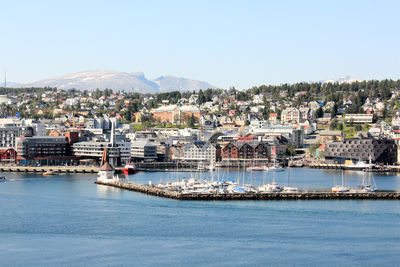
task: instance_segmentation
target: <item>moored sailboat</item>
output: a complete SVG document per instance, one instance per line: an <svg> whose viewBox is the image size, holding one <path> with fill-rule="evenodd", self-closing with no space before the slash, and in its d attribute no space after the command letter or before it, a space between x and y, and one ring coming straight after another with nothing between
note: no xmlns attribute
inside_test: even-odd
<svg viewBox="0 0 400 267"><path fill-rule="evenodd" d="M332 193L346 193L350 191L350 188L349 187L345 187L344 182L344 175L342 170L342 183L341 185L337 185L333 187L332 188Z"/></svg>

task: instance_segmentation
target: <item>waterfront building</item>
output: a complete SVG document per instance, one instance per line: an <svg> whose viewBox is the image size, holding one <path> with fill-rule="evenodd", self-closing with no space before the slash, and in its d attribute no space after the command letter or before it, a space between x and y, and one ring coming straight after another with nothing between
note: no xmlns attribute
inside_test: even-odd
<svg viewBox="0 0 400 267"><path fill-rule="evenodd" d="M113 166L119 166L124 163L129 162L129 156L131 152L130 142L116 142L113 145L112 142L104 142L88 141L86 142L77 142L72 145L72 155L82 160L87 159L93 159L98 162L100 162L103 155L104 149L107 148L108 150L109 163Z"/></svg>
<svg viewBox="0 0 400 267"><path fill-rule="evenodd" d="M342 141L335 141L327 142L325 146L325 158L328 163L344 163L348 160L357 161L368 161L370 160L374 163L392 164L397 162L397 147L394 140L390 139L359 138L354 138L350 139L346 139Z"/></svg>
<svg viewBox="0 0 400 267"><path fill-rule="evenodd" d="M221 152L222 160L225 161L231 160L236 161L251 160L253 159L266 161L270 159L269 157L270 153L268 153L269 148L267 143L254 140L250 141L238 141L230 142L222 147Z"/></svg>
<svg viewBox="0 0 400 267"><path fill-rule="evenodd" d="M187 161L200 161L215 162L216 160L216 147L212 144L208 142L204 142L200 141L198 142L190 143L185 146L184 147L183 152L184 150L184 160Z"/></svg>
<svg viewBox="0 0 400 267"><path fill-rule="evenodd" d="M145 140L140 140L136 141L132 141L131 144L131 159L132 157L134 161L153 161L157 159L158 158L157 153L157 146L158 145L153 142Z"/></svg>
<svg viewBox="0 0 400 267"><path fill-rule="evenodd" d="M46 136L46 128L45 124L33 119L22 119L18 117L12 117L10 118L0 118L0 127L5 127L3 128L10 127L30 127L34 130L33 131L32 135L37 136Z"/></svg>
<svg viewBox="0 0 400 267"><path fill-rule="evenodd" d="M15 150L16 149L10 148L0 148L0 160L1 162L12 163L16 161L17 154Z"/></svg>
<svg viewBox="0 0 400 267"><path fill-rule="evenodd" d="M108 142L103 138L98 141L93 141L79 142L72 144L72 155L82 160L91 159L100 162L103 155L105 149L107 148L109 161L110 165L115 166L119 166L125 164L129 162L131 151L131 145L128 139L124 138L126 136L122 136L117 140L115 132L116 120L115 118L110 120L111 124L111 129ZM73 136L70 137L73 138Z"/></svg>
<svg viewBox="0 0 400 267"><path fill-rule="evenodd" d="M11 126L7 126L9 127L4 127L0 128L0 148L11 148L16 149L17 140L22 136L30 137L33 136L33 128L31 127Z"/></svg>
<svg viewBox="0 0 400 267"><path fill-rule="evenodd" d="M65 137L61 136L60 137L54 136L46 136L44 137L23 137L18 139L17 144L17 159L20 164L24 165L28 165L36 163L43 165L49 165L47 164L57 165L61 164L68 163L75 158L70 156L70 151L68 142Z"/></svg>

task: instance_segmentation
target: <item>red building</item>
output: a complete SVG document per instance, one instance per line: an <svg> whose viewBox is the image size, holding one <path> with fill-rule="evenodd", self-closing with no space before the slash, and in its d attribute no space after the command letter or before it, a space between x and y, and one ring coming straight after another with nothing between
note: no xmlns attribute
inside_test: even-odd
<svg viewBox="0 0 400 267"><path fill-rule="evenodd" d="M14 149L10 148L6 149L0 149L0 161L3 162L15 162L16 160L16 151Z"/></svg>
<svg viewBox="0 0 400 267"><path fill-rule="evenodd" d="M222 150L222 160L234 159L238 159L238 149L233 143L229 143L223 147Z"/></svg>
<svg viewBox="0 0 400 267"><path fill-rule="evenodd" d="M251 159L264 160L268 160L268 147L266 143L255 141L240 141L236 142L231 142L225 145L221 150L222 160L247 160Z"/></svg>

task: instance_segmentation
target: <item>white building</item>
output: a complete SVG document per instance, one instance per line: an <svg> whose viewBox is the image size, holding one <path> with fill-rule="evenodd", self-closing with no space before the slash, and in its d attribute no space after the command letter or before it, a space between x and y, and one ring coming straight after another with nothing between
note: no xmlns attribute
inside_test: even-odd
<svg viewBox="0 0 400 267"><path fill-rule="evenodd" d="M145 140L141 140L137 141L132 141L131 144L131 158L134 158L135 161L140 160L145 160L145 161L158 159L157 158L157 146L155 143Z"/></svg>
<svg viewBox="0 0 400 267"><path fill-rule="evenodd" d="M188 144L184 147L184 160L187 161L200 161L215 162L216 160L216 150L215 146L210 143L206 142L196 142Z"/></svg>
<svg viewBox="0 0 400 267"><path fill-rule="evenodd" d="M87 142L80 142L72 144L72 153L73 155L84 159L88 158L93 159L100 161L102 157L105 147L108 151L109 163L113 166L118 166L119 164L123 164L129 162L129 156L131 152L131 147L129 142L116 142L114 147L111 142L94 142L91 141Z"/></svg>
<svg viewBox="0 0 400 267"><path fill-rule="evenodd" d="M10 98L9 99L7 95L0 95L0 104L6 104L10 105L15 104L15 100Z"/></svg>
<svg viewBox="0 0 400 267"><path fill-rule="evenodd" d="M281 114L281 119L282 123L287 124L297 124L300 122L301 116L299 109L293 107L289 107L289 108L284 109Z"/></svg>
<svg viewBox="0 0 400 267"><path fill-rule="evenodd" d="M16 146L18 141L21 136L32 136L33 134L33 129L30 127L13 126L10 126L6 127L0 128L0 147L3 148L14 148L16 151Z"/></svg>
<svg viewBox="0 0 400 267"><path fill-rule="evenodd" d="M355 123L372 123L373 119L373 114L346 114L345 116L345 120L348 121L354 120L352 121Z"/></svg>
<svg viewBox="0 0 400 267"><path fill-rule="evenodd" d="M252 119L250 122L250 128L256 129L266 127L270 125L271 123L268 121L264 120Z"/></svg>

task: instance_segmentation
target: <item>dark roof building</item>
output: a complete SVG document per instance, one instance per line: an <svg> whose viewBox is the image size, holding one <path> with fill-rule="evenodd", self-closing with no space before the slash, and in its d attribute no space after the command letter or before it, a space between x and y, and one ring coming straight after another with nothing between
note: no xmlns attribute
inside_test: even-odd
<svg viewBox="0 0 400 267"><path fill-rule="evenodd" d="M326 143L325 150L325 158L327 162L332 163L343 163L347 160L360 161L368 161L370 160L374 163L392 164L397 162L397 147L394 140L390 139L359 138L353 138L351 139L346 139L342 141L335 141Z"/></svg>

